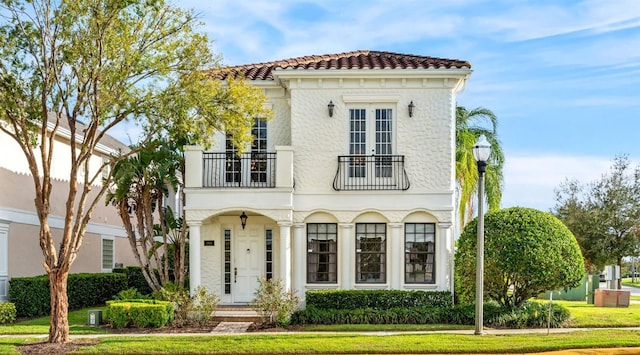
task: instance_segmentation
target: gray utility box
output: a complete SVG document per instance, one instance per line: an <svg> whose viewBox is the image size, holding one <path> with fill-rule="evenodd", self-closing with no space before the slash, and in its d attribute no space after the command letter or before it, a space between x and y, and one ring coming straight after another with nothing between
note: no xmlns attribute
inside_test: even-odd
<svg viewBox="0 0 640 355"><path fill-rule="evenodd" d="M88 324L96 326L101 324L102 322L102 310L89 310L88 313Z"/></svg>

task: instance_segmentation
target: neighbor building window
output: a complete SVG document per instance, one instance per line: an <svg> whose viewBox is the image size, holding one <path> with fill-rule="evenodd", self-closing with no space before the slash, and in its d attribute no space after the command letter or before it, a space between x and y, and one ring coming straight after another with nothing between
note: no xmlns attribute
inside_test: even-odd
<svg viewBox="0 0 640 355"><path fill-rule="evenodd" d="M312 223L307 225L307 283L337 283L337 224L333 223Z"/></svg>
<svg viewBox="0 0 640 355"><path fill-rule="evenodd" d="M407 223L405 226L405 283L435 283L435 223Z"/></svg>
<svg viewBox="0 0 640 355"><path fill-rule="evenodd" d="M115 255L114 241L113 237L102 237L102 245L101 249L102 249L101 253L102 257L102 272L112 272L114 265Z"/></svg>
<svg viewBox="0 0 640 355"><path fill-rule="evenodd" d="M386 224L382 223L358 223L356 226L356 283L386 283Z"/></svg>

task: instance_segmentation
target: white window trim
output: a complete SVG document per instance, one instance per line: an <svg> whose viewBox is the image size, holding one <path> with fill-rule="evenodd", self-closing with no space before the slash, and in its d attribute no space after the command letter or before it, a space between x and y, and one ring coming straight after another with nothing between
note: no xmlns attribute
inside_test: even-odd
<svg viewBox="0 0 640 355"><path fill-rule="evenodd" d="M0 222L0 283L2 283L0 289L5 291L0 293L0 301L8 301L9 276L8 273L8 240L9 224L4 222Z"/></svg>
<svg viewBox="0 0 640 355"><path fill-rule="evenodd" d="M115 264L116 258L115 259L116 254L116 250L115 237L111 236L104 236L104 234L101 238L100 249L101 249L100 258L100 267L102 272L112 272ZM107 269L103 268L104 262L104 258L103 241L105 240L110 240L112 243L112 263L111 268Z"/></svg>

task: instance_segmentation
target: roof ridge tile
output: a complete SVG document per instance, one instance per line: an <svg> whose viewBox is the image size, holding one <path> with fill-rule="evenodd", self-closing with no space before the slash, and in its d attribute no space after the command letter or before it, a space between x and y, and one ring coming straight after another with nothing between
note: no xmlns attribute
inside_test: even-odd
<svg viewBox="0 0 640 355"><path fill-rule="evenodd" d="M352 51L333 54L311 55L296 57L274 61L234 66L223 67L209 70L209 75L215 78L223 80L230 76L242 76L251 80L273 80L273 71L280 69L443 69L454 69L471 68L471 64L467 61L455 59L441 58L411 54L404 54L385 51L363 50Z"/></svg>

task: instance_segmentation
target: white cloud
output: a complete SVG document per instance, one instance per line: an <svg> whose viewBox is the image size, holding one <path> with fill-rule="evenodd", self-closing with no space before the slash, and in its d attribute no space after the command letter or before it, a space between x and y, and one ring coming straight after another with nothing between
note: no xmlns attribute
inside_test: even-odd
<svg viewBox="0 0 640 355"><path fill-rule="evenodd" d="M514 7L512 2L504 3L504 11L499 11L498 5L492 4L497 11L487 16L476 16L472 18L473 27L486 30L481 33L487 34L491 33L500 35L510 41L525 41L582 32L586 35L596 33L602 33L640 26L640 2L633 0L616 1L594 0L578 2L573 4L564 2L552 5L540 5L535 2L517 2Z"/></svg>
<svg viewBox="0 0 640 355"><path fill-rule="evenodd" d="M503 196L502 207L518 206L535 208L547 211L555 205L554 192L566 179L576 180L584 184L600 179L602 175L608 173L612 162L612 157L547 155L540 156L520 154L508 156L505 163L504 172L505 186Z"/></svg>

